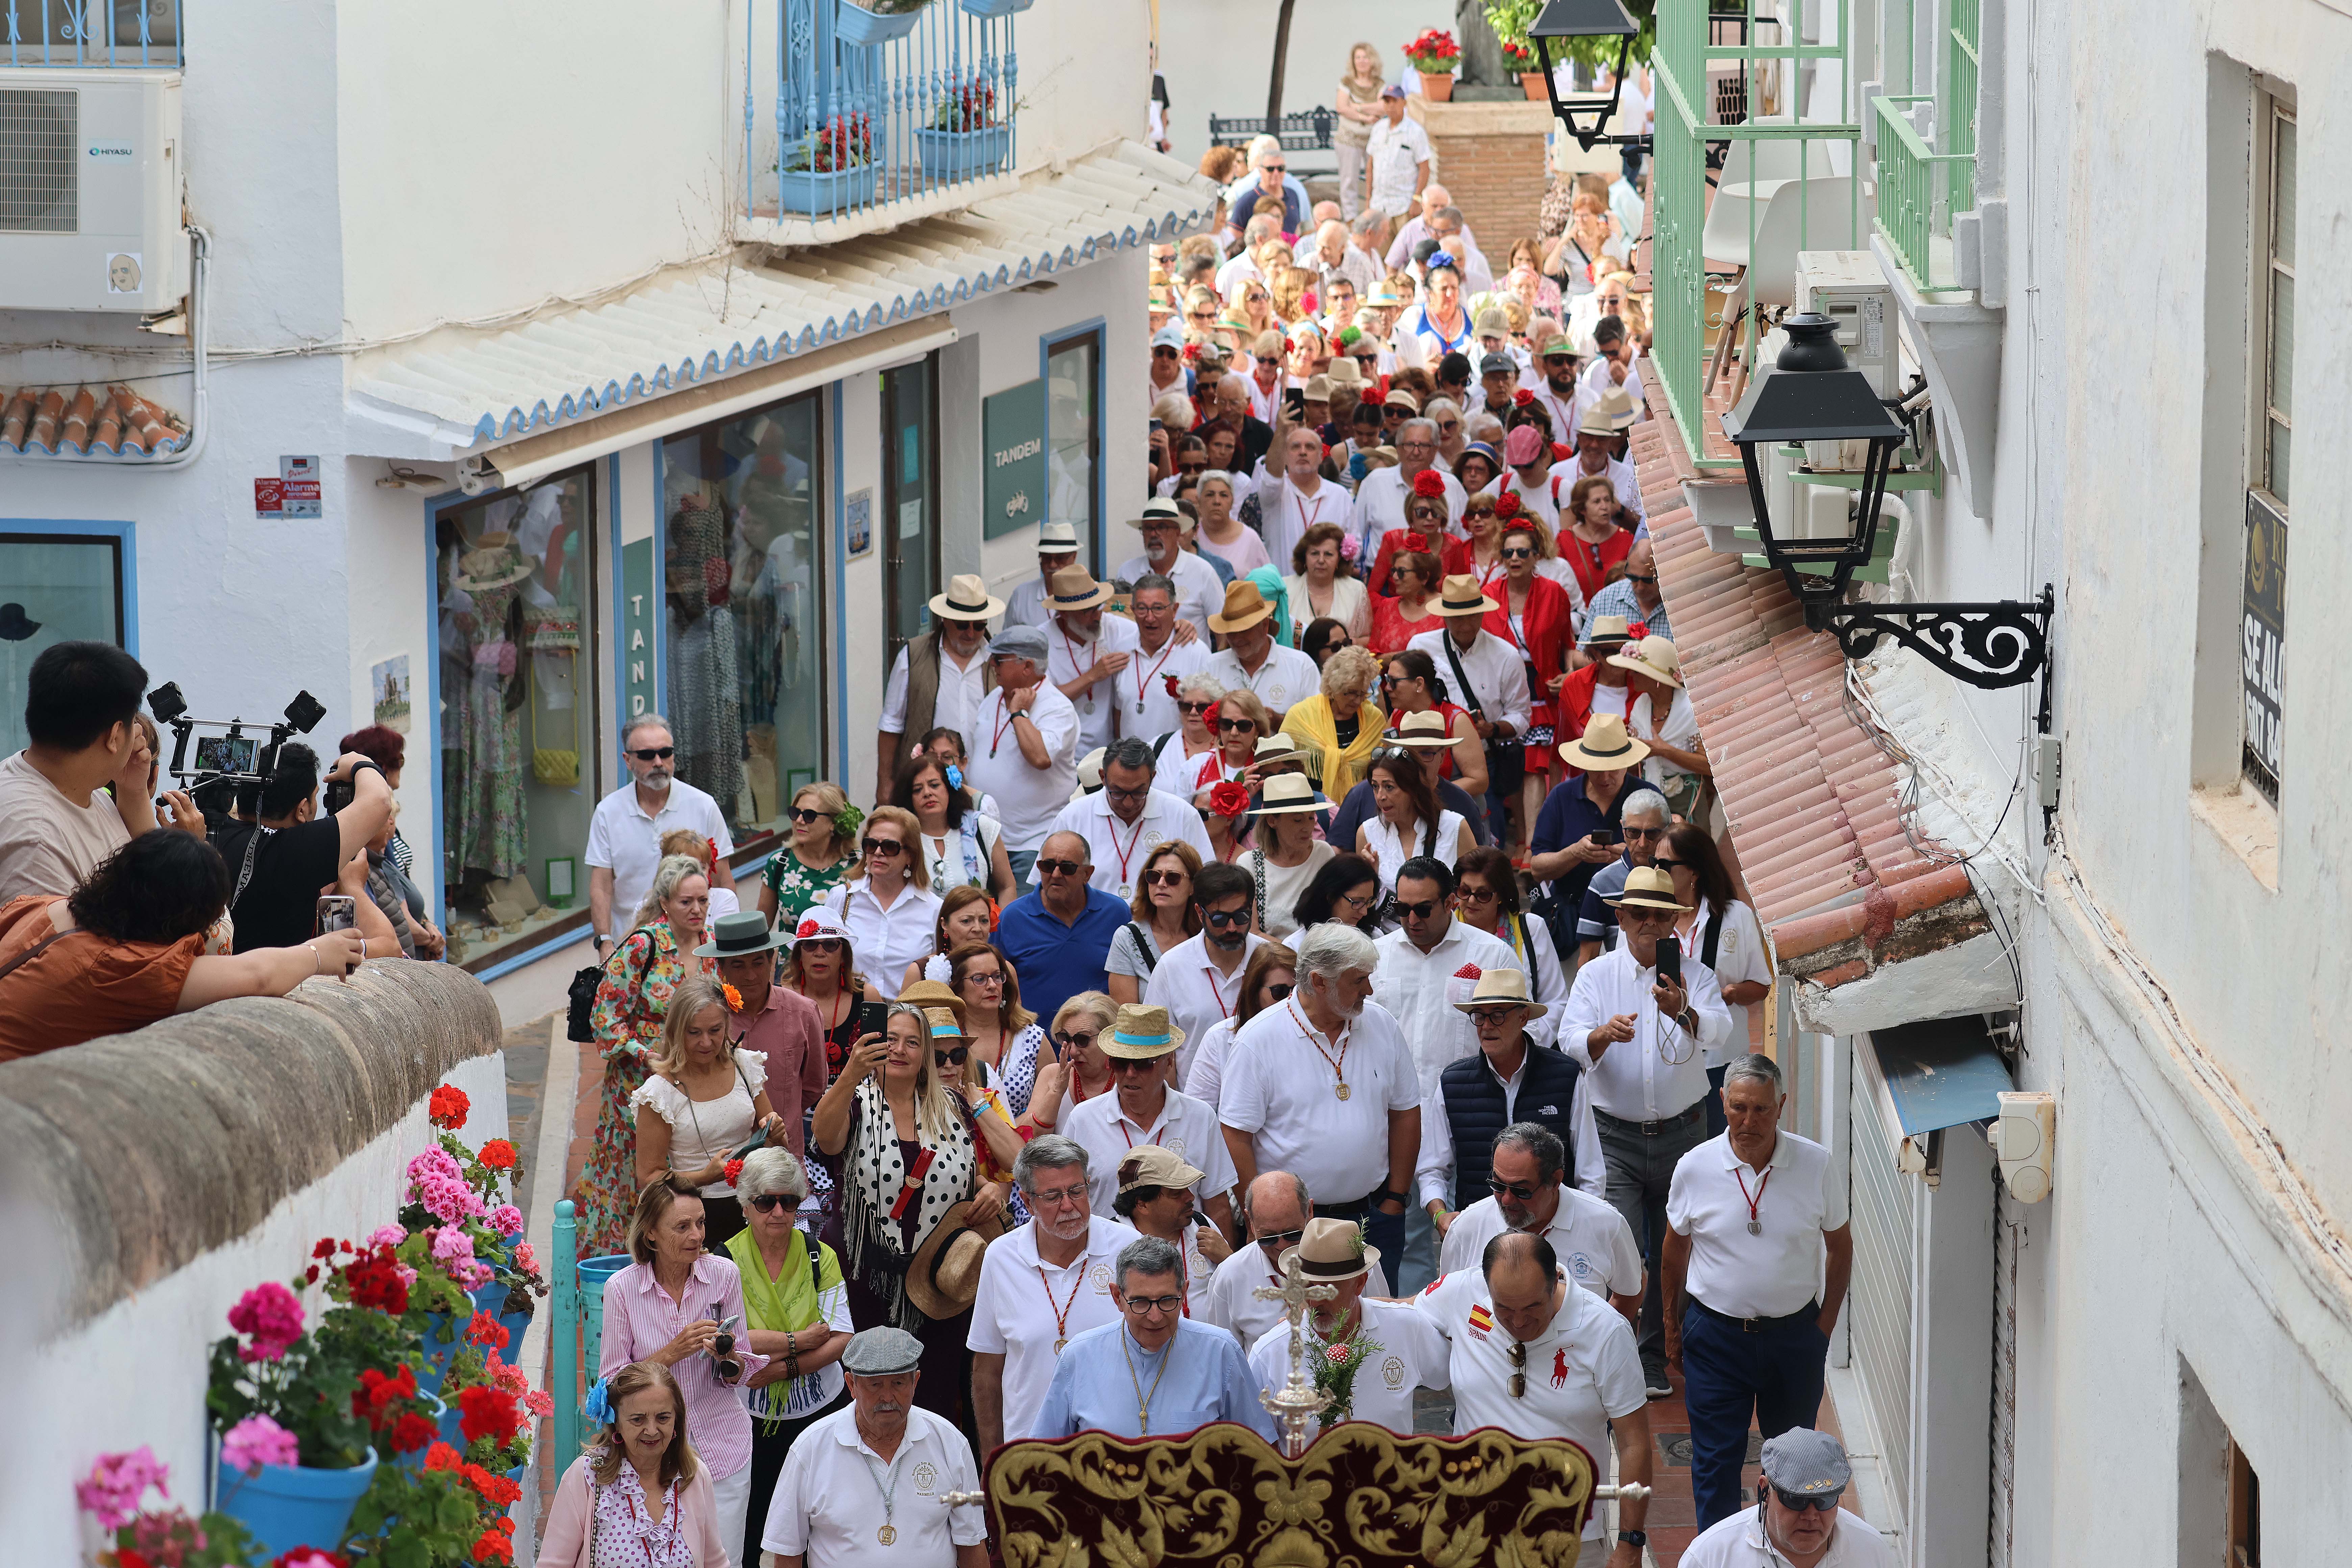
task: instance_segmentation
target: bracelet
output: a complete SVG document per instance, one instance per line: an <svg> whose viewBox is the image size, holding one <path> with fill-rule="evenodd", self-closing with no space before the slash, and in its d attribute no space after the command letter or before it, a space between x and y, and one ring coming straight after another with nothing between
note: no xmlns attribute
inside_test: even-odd
<svg viewBox="0 0 2352 1568"><path fill-rule="evenodd" d="M314 942L304 943L307 950L313 953L314 963L313 976L324 972L320 966L319 960L320 956Z"/></svg>

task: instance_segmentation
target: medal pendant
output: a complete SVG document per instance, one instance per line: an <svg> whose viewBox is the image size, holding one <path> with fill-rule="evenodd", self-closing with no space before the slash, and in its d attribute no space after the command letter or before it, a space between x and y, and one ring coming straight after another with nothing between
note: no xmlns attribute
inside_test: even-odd
<svg viewBox="0 0 2352 1568"><path fill-rule="evenodd" d="M1752 1236L1760 1235L1761 1231L1760 1222L1755 1219L1751 1219L1747 1226L1748 1232Z"/></svg>
<svg viewBox="0 0 2352 1568"><path fill-rule="evenodd" d="M887 1523L877 1531L877 1540L880 1544L889 1546L895 1542L896 1533L894 1526Z"/></svg>
<svg viewBox="0 0 2352 1568"><path fill-rule="evenodd" d="M1351 1087L1342 1080L1335 1085L1335 1097L1344 1102L1351 1098Z"/></svg>
<svg viewBox="0 0 2352 1568"><path fill-rule="evenodd" d="M1087 714L1091 715L1095 710L1095 700L1090 696L1084 701L1083 710Z"/></svg>
<svg viewBox="0 0 2352 1568"><path fill-rule="evenodd" d="M1116 896L1123 900L1131 900L1134 892L1131 885L1122 884L1116 890Z"/></svg>
<svg viewBox="0 0 2352 1568"><path fill-rule="evenodd" d="M1058 1356L1064 1350L1067 1342L1066 1338L1057 1338L1054 1345L1054 1352Z"/></svg>
<svg viewBox="0 0 2352 1568"><path fill-rule="evenodd" d="M1145 711L1145 701L1139 696L1135 705L1135 711L1139 715Z"/></svg>

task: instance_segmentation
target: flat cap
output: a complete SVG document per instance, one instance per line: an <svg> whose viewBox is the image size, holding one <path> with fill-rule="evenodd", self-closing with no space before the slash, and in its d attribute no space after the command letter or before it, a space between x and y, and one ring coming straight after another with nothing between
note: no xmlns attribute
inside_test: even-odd
<svg viewBox="0 0 2352 1568"><path fill-rule="evenodd" d="M990 658L1007 656L1022 658L1043 666L1047 657L1046 636L1041 627L1026 625L1005 627L992 638L986 650Z"/></svg>
<svg viewBox="0 0 2352 1568"><path fill-rule="evenodd" d="M916 1336L898 1328L886 1326L868 1329L854 1334L841 1358L842 1366L848 1372L869 1376L894 1375L917 1370L922 1358L922 1343Z"/></svg>
<svg viewBox="0 0 2352 1568"><path fill-rule="evenodd" d="M1765 1478L1776 1488L1793 1494L1811 1495L1832 1494L1842 1491L1852 1480L1851 1466L1839 1438L1817 1430L1799 1427L1787 1430L1763 1444L1760 1465Z"/></svg>

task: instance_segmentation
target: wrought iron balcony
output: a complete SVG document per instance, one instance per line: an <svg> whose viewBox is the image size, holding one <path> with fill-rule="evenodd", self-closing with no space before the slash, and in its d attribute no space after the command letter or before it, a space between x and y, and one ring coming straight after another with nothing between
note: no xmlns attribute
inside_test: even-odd
<svg viewBox="0 0 2352 1568"><path fill-rule="evenodd" d="M885 14L851 0L767 0L748 9L743 120L743 181L738 216L787 234L795 224L916 214L982 183L1009 177L1016 165L1017 79L1013 15L1032 0L929 0L910 10Z"/></svg>
<svg viewBox="0 0 2352 1568"><path fill-rule="evenodd" d="M5 21L5 34L0 34L0 68L178 68L183 63L179 0L0 0Z"/></svg>

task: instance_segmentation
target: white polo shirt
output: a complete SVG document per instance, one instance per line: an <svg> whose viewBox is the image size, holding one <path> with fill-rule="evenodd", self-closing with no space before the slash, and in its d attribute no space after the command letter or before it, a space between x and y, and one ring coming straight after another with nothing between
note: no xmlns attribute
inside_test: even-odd
<svg viewBox="0 0 2352 1568"><path fill-rule="evenodd" d="M1245 671L1237 655L1230 647L1214 654L1204 667L1207 672L1222 682L1229 690L1246 687L1265 704L1277 729L1286 710L1320 691L1320 671L1307 654L1276 643L1269 645L1265 660L1255 673Z"/></svg>
<svg viewBox="0 0 2352 1568"><path fill-rule="evenodd" d="M1112 679L1115 701L1120 705L1119 720L1122 733L1154 742L1181 729L1181 718L1175 697L1168 689L1169 679L1182 679L1203 668L1211 656L1205 635L1190 643L1179 643L1172 634L1157 652L1136 651L1127 668Z"/></svg>
<svg viewBox="0 0 2352 1568"><path fill-rule="evenodd" d="M1408 527L1407 503L1412 493L1400 468L1385 468L1369 472L1358 488L1349 524L1360 542L1360 559L1368 572L1376 558L1384 533ZM1448 533L1459 536L1467 499L1465 489L1444 468L1433 468L1444 480L1448 509Z"/></svg>
<svg viewBox="0 0 2352 1568"><path fill-rule="evenodd" d="M1045 605L1046 585L1042 576L1031 576L1009 590L1005 595L1007 607L1001 623L1003 627L1024 625L1045 626L1049 617Z"/></svg>
<svg viewBox="0 0 2352 1568"><path fill-rule="evenodd" d="M1089 884L1124 901L1132 901L1145 862L1156 847L1173 841L1191 845L1206 863L1215 857L1198 812L1189 800L1153 788L1135 823L1122 822L1114 813L1107 789L1067 803L1053 820L1046 836L1064 830L1078 833L1089 844L1093 870ZM1033 867L1029 881L1035 886L1042 880Z"/></svg>
<svg viewBox="0 0 2352 1568"><path fill-rule="evenodd" d="M660 859L659 840L669 832L686 828L712 840L721 859L731 854L734 847L720 807L712 796L682 780L674 780L657 814L648 816L638 804L634 779L600 800L592 816L584 856L589 867L610 868L614 874L614 929L609 934L617 939L628 934L630 921L650 889Z"/></svg>
<svg viewBox="0 0 2352 1568"><path fill-rule="evenodd" d="M1048 645L1047 679L1057 687L1069 682L1109 655L1120 652L1132 653L1139 645L1139 633L1132 621L1122 616L1103 615L1096 640L1090 643L1069 635L1058 618L1051 616L1044 626ZM1112 690L1112 678L1108 678L1072 700L1079 716L1079 750L1081 754L1108 744L1114 735L1114 719L1118 705Z"/></svg>
<svg viewBox="0 0 2352 1568"><path fill-rule="evenodd" d="M1415 1298L1415 1308L1428 1315L1451 1345L1450 1379L1454 1396L1454 1434L1460 1436L1491 1426L1525 1439L1565 1437L1583 1447L1597 1474L1607 1474L1610 1456L1608 1422L1646 1408L1647 1395L1633 1329L1614 1309L1589 1290L1570 1289L1564 1293L1562 1308L1539 1338L1526 1342L1524 1394L1515 1399L1510 1394L1512 1335L1493 1317L1491 1298L1482 1273L1475 1268L1445 1275ZM1588 1542L1602 1535L1601 1510L1595 1510L1583 1533Z"/></svg>
<svg viewBox="0 0 2352 1568"><path fill-rule="evenodd" d="M1247 934L1240 958L1229 977L1209 960L1205 930L1163 953L1143 992L1144 1004L1166 1007L1185 1038L1177 1052L1177 1074L1180 1083L1187 1076L1198 1043L1215 1023L1233 1016L1241 999L1241 980L1250 959L1267 940L1253 931Z"/></svg>
<svg viewBox="0 0 2352 1568"><path fill-rule="evenodd" d="M931 726L952 729L970 742L970 724L986 693L985 680L989 663L984 647L974 654L969 665L960 667L943 641L939 650L939 679ZM909 650L902 647L894 663L887 680L879 731L901 736L905 734L909 676Z"/></svg>
<svg viewBox="0 0 2352 1568"><path fill-rule="evenodd" d="M966 783L997 801L1008 851L1034 852L1042 844L1054 819L1076 790L1080 718L1074 705L1047 680L1040 684L1029 715L1043 738L1050 763L1045 769L1033 767L1023 753L1015 731L1017 718L1009 718L1004 710L1005 689L1001 686L983 700L966 741Z"/></svg>
<svg viewBox="0 0 2352 1568"><path fill-rule="evenodd" d="M907 1431L887 1467L857 1433L854 1406L823 1418L807 1427L787 1454L773 1492L761 1542L764 1551L803 1557L809 1568L849 1568L885 1561L910 1568L953 1568L957 1547L982 1545L988 1531L983 1509L975 1503L947 1509L939 1500L945 1492L978 1490L978 1472L971 1445L950 1422L918 1405L908 1409ZM887 1525L895 1532L891 1545L882 1546L877 1533Z"/></svg>
<svg viewBox="0 0 2352 1568"><path fill-rule="evenodd" d="M1191 646L1201 649L1204 659L1207 654L1208 616L1221 610L1224 593L1223 581L1213 567L1199 554L1180 550L1173 565L1164 572L1151 563L1147 554L1131 557L1119 565L1116 576L1131 584L1144 575L1156 574L1168 576L1175 586L1177 613L1193 624L1200 637ZM1235 506L1244 498L1236 494Z"/></svg>
<svg viewBox="0 0 2352 1568"><path fill-rule="evenodd" d="M1322 1205L1352 1203L1387 1186L1389 1115L1419 1106L1416 1066L1395 1019L1376 1003L1368 1002L1335 1044L1314 1032L1295 995L1264 1011L1239 1030L1226 1065L1220 1110L1221 1122L1253 1139L1257 1170L1287 1170L1305 1181L1311 1199ZM1339 1099L1335 1086L1344 1080L1349 1097Z"/></svg>
<svg viewBox="0 0 2352 1568"><path fill-rule="evenodd" d="M1264 1249L1253 1241L1241 1247L1215 1269L1209 1289L1204 1320L1234 1332L1245 1350L1285 1320L1281 1302L1257 1299L1254 1293L1259 1288L1279 1288L1284 1280L1266 1259ZM1372 1263L1364 1293L1367 1300L1392 1295L1382 1263Z"/></svg>
<svg viewBox="0 0 2352 1568"><path fill-rule="evenodd" d="M1528 731L1531 710L1525 660L1509 642L1483 628L1469 650L1454 649L1472 689L1465 693L1447 653L1450 634L1444 625L1409 639L1408 648L1426 652L1445 681L1451 700L1466 708L1478 707L1491 722L1507 721L1522 738Z"/></svg>
<svg viewBox="0 0 2352 1568"><path fill-rule="evenodd" d="M1420 1150L1415 1165L1419 1203L1424 1206L1432 1201L1453 1202L1455 1152L1441 1086L1424 1100ZM1607 1196L1606 1165L1591 1110L1589 1073L1580 1073L1569 1113L1574 1145L1570 1184L1599 1199ZM1517 1120L1518 1094L1526 1080L1528 1058L1523 1056L1520 1068L1502 1084L1505 1100L1505 1125ZM1556 1107L1546 1105L1541 1114L1556 1115Z"/></svg>
<svg viewBox="0 0 2352 1568"><path fill-rule="evenodd" d="M858 972L866 976L869 991L880 1000L895 997L907 965L929 956L936 949L937 921L942 900L939 896L907 883L886 910L866 879L829 889L823 901L840 915L849 935Z"/></svg>
<svg viewBox="0 0 2352 1568"><path fill-rule="evenodd" d="M1700 1027L1696 1038L1677 1022L1661 1017L1652 990L1657 972L1636 965L1630 946L1622 942L1580 969L1562 1014L1560 1047L1588 1067L1595 1110L1626 1121L1650 1121L1679 1115L1712 1091L1705 1072L1703 1050L1727 1038L1731 1023L1712 973L1693 955L1685 955L1682 970L1688 1004ZM1596 1063L1587 1045L1591 1032L1615 1016L1635 1016L1634 1037L1608 1046Z"/></svg>
<svg viewBox="0 0 2352 1568"><path fill-rule="evenodd" d="M1479 1053L1478 1038L1471 1019L1454 1005L1468 1001L1486 969L1523 971L1517 954L1507 943L1455 917L1449 917L1448 930L1425 953L1400 929L1375 939L1380 959L1373 974L1372 1000L1394 1016L1415 1057L1424 1100L1437 1094L1440 1073L1454 1060ZM1552 1012L1528 1024L1525 1031L1539 1048L1550 1042Z"/></svg>
<svg viewBox="0 0 2352 1568"><path fill-rule="evenodd" d="M1214 1022L1197 1041L1187 1042L1192 1046L1192 1060L1181 1075L1181 1084L1185 1093L1215 1110L1221 1105L1223 1068L1236 1025L1231 1017Z"/></svg>
<svg viewBox="0 0 2352 1568"><path fill-rule="evenodd" d="M1706 1306L1733 1318L1786 1317L1819 1299L1827 1255L1822 1233L1843 1228L1849 1219L1845 1182L1833 1178L1828 1149L1818 1142L1781 1131L1764 1172L1752 1171L1733 1152L1727 1131L1684 1154L1670 1183L1666 1217L1675 1233L1692 1238L1685 1289ZM1750 1235L1751 1206L1759 1232Z"/></svg>
<svg viewBox="0 0 2352 1568"><path fill-rule="evenodd" d="M1201 1203L1231 1191L1236 1176L1213 1108L1186 1094L1168 1089L1160 1117L1147 1127L1130 1119L1120 1110L1117 1091L1097 1095L1068 1109L1058 1130L1087 1151L1090 1205L1097 1214L1111 1214L1118 1191L1118 1168L1131 1149L1158 1145L1204 1173L1193 1189Z"/></svg>
<svg viewBox="0 0 2352 1568"><path fill-rule="evenodd" d="M1449 1348L1428 1318L1409 1305L1369 1299L1360 1300L1361 1337L1372 1346L1357 1370L1347 1419L1375 1424L1406 1436L1414 1432L1413 1394L1417 1388L1444 1389L1449 1376ZM1249 1352L1250 1368L1265 1392L1277 1391L1288 1384L1291 1332L1286 1321L1256 1338ZM1322 1342L1309 1329L1305 1353L1310 1357L1321 1353ZM1311 1385L1311 1363L1305 1370Z"/></svg>
<svg viewBox="0 0 2352 1568"><path fill-rule="evenodd" d="M1640 1295L1643 1282L1643 1260L1631 1228L1621 1214L1604 1199L1563 1184L1555 1215L1544 1231L1572 1282L1600 1297ZM1479 1269L1486 1244L1507 1228L1496 1200L1489 1195L1460 1212L1447 1230L1442 1248L1441 1274Z"/></svg>
<svg viewBox="0 0 2352 1568"><path fill-rule="evenodd" d="M1058 1268L1043 1265L1036 1247L1037 1224L1024 1225L990 1243L983 1256L968 1342L972 1352L1004 1355L1002 1385L1003 1430L1009 1436L1027 1434L1042 1407L1055 1367L1056 1343L1120 1317L1110 1295L1116 1254L1139 1237L1131 1227L1108 1216L1107 1208L1092 1214L1084 1252L1070 1264ZM1044 1170L1040 1174L1057 1186L1066 1173Z"/></svg>
<svg viewBox="0 0 2352 1568"><path fill-rule="evenodd" d="M1753 1507L1746 1508L1721 1521L1697 1536L1680 1556L1683 1568L1787 1568L1788 1559L1769 1542ZM1837 1512L1834 1534L1815 1568L1897 1568L1899 1559L1893 1545L1875 1528L1853 1512L1841 1509Z"/></svg>
<svg viewBox="0 0 2352 1568"><path fill-rule="evenodd" d="M1728 906L1718 937L1714 972L1718 986L1746 981L1769 985L1773 983L1772 956L1754 910L1744 901L1733 900ZM1709 1068L1726 1065L1731 1058L1747 1050L1748 1038L1748 1007L1726 1001L1725 1005L1733 1027L1727 1039L1704 1050L1703 1058ZM1702 955L1706 923L1712 911L1706 895L1701 893L1684 947L1685 953Z"/></svg>

